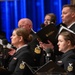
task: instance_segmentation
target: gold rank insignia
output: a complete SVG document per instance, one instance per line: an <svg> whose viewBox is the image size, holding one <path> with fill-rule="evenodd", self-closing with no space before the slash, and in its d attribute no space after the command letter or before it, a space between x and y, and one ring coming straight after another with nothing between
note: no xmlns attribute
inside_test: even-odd
<svg viewBox="0 0 75 75"><path fill-rule="evenodd" d="M40 54L41 52L41 50L39 46L37 46L34 50L34 51L36 54Z"/></svg>
<svg viewBox="0 0 75 75"><path fill-rule="evenodd" d="M20 69L24 69L25 67L25 62L23 60L19 67Z"/></svg>
<svg viewBox="0 0 75 75"><path fill-rule="evenodd" d="M69 67L68 65L67 69L69 72L73 71L73 68L72 63L69 63Z"/></svg>

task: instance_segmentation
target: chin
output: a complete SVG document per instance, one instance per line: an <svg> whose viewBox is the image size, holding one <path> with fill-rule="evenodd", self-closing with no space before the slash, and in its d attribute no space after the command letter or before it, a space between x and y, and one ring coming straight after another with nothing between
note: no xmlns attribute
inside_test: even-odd
<svg viewBox="0 0 75 75"><path fill-rule="evenodd" d="M65 23L63 20L62 23Z"/></svg>
<svg viewBox="0 0 75 75"><path fill-rule="evenodd" d="M13 41L11 44L14 45Z"/></svg>
<svg viewBox="0 0 75 75"><path fill-rule="evenodd" d="M61 49L58 50L61 51Z"/></svg>

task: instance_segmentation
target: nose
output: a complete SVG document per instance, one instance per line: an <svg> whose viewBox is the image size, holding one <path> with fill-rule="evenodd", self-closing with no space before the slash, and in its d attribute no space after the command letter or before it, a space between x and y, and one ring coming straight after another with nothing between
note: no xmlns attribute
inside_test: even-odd
<svg viewBox="0 0 75 75"><path fill-rule="evenodd" d="M56 44L59 45L59 42Z"/></svg>
<svg viewBox="0 0 75 75"><path fill-rule="evenodd" d="M12 35L10 38L12 39Z"/></svg>
<svg viewBox="0 0 75 75"><path fill-rule="evenodd" d="M49 23L45 20L44 23L46 25Z"/></svg>
<svg viewBox="0 0 75 75"><path fill-rule="evenodd" d="M61 19L63 17L62 13L61 15Z"/></svg>

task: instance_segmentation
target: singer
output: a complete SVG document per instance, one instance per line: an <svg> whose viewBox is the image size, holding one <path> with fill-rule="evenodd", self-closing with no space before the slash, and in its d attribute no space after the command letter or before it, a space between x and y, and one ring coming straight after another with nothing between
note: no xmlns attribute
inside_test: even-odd
<svg viewBox="0 0 75 75"><path fill-rule="evenodd" d="M48 43L43 43L45 42L39 41L39 43L40 47L44 50L46 54L44 54L45 56L45 60L46 62L50 60L51 60L55 61L55 57L53 51L51 51L55 49L54 48L55 44L54 46L53 43L51 41L47 40ZM44 22L41 26L41 28L43 28L47 26L53 24L51 25L55 25L56 21L56 15L53 13L49 13L45 15ZM47 50L47 51L46 52L46 50Z"/></svg>
<svg viewBox="0 0 75 75"><path fill-rule="evenodd" d="M17 49L15 53L11 58L8 66L8 72L9 70L10 74L15 75L33 75L33 74L30 69L25 63L25 62L29 65L33 67L34 63L32 54L30 49L29 48L28 43L32 40L32 36L30 35L29 35L28 31L23 28L18 28L14 30L11 37L11 44L17 48Z"/></svg>
<svg viewBox="0 0 75 75"><path fill-rule="evenodd" d="M45 19L43 24L41 24L41 28L43 28L47 26L47 25L54 24L55 26L56 20L56 15L53 13L49 13L45 15Z"/></svg>

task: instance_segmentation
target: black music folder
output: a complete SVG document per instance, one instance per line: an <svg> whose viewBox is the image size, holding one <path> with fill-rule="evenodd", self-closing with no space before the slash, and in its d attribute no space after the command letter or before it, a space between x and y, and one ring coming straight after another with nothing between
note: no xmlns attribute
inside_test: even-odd
<svg viewBox="0 0 75 75"><path fill-rule="evenodd" d="M60 75L58 74L63 75L67 75L66 71L62 68L52 61L50 61L48 62L42 66L37 70L36 69L35 75Z"/></svg>
<svg viewBox="0 0 75 75"><path fill-rule="evenodd" d="M53 24L51 24L47 26L38 31L36 34L39 40L40 40L45 43L49 43L46 41L49 40L54 44L55 44L57 40L56 41L56 36L58 32L58 31L55 25Z"/></svg>
<svg viewBox="0 0 75 75"><path fill-rule="evenodd" d="M0 75L10 75L10 72L4 68L2 67L0 67Z"/></svg>

